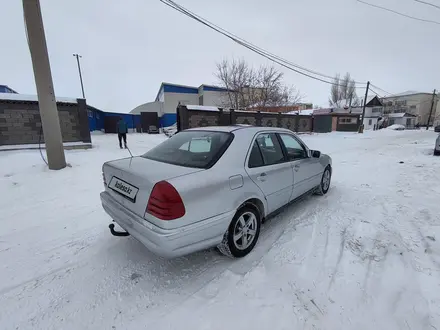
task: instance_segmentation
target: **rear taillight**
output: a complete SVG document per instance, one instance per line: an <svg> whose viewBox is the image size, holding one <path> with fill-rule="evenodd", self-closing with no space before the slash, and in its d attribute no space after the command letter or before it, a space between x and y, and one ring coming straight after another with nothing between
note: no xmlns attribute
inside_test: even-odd
<svg viewBox="0 0 440 330"><path fill-rule="evenodd" d="M172 220L180 218L185 215L185 207L180 195L174 187L169 183L165 181L160 182L156 183L151 193L146 210L146 212L162 220Z"/></svg>

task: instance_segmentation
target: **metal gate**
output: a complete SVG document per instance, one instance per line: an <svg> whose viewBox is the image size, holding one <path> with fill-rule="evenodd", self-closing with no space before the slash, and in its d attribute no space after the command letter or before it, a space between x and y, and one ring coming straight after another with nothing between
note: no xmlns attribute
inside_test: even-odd
<svg viewBox="0 0 440 330"><path fill-rule="evenodd" d="M105 133L117 133L117 124L120 119L120 117L118 116L107 116L107 114L104 118L104 129Z"/></svg>
<svg viewBox="0 0 440 330"><path fill-rule="evenodd" d="M142 132L152 134L158 134L159 132L159 118L157 112L141 112L141 122Z"/></svg>
<svg viewBox="0 0 440 330"><path fill-rule="evenodd" d="M327 133L332 131L332 116L330 115L315 115L313 119L313 131L319 133Z"/></svg>

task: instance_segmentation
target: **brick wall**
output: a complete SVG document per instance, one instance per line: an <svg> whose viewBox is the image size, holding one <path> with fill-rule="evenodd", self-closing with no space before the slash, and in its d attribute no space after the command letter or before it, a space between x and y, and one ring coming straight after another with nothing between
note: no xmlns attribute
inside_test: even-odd
<svg viewBox="0 0 440 330"><path fill-rule="evenodd" d="M224 110L220 109L219 111L203 110L189 110L184 106L178 106L178 130L181 130L190 128L212 126L223 126L240 124L244 124L256 126L273 127L283 127L298 132L311 132L313 127L312 116L306 116L287 114L280 114L244 111Z"/></svg>
<svg viewBox="0 0 440 330"><path fill-rule="evenodd" d="M38 102L30 101L22 101L0 100L0 145L39 144L41 129L41 120L38 106ZM63 142L91 142L87 114L87 108L85 100L78 99L78 103L59 103L57 104ZM41 134L41 141L44 142L44 134Z"/></svg>

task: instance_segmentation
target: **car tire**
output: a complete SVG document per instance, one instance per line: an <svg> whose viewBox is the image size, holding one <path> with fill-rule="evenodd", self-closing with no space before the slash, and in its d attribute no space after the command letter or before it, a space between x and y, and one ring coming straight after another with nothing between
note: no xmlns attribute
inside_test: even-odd
<svg viewBox="0 0 440 330"><path fill-rule="evenodd" d="M440 150L438 150L434 149L434 156L440 156Z"/></svg>
<svg viewBox="0 0 440 330"><path fill-rule="evenodd" d="M256 208L245 206L238 211L231 222L227 231L224 235L222 243L217 246L220 252L225 255L232 258L240 258L245 256L251 252L255 246L258 240L261 226L261 216L259 212Z"/></svg>
<svg viewBox="0 0 440 330"><path fill-rule="evenodd" d="M327 166L324 171L322 176L320 184L317 188L315 192L318 195L325 195L328 191L330 187L331 179L331 167L329 166Z"/></svg>

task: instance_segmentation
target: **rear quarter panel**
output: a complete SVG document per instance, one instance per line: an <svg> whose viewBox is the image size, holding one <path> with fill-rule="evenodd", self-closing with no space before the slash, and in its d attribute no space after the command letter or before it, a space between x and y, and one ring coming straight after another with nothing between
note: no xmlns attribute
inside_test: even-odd
<svg viewBox="0 0 440 330"><path fill-rule="evenodd" d="M186 212L184 217L173 221L169 221L165 224L169 229L194 223L225 213L232 211L236 211L242 203L251 198L257 198L261 200L266 208L264 196L255 183L251 180L243 169L232 172L218 170L212 169L186 176L176 178L169 181L177 190L181 196L184 203ZM230 184L229 177L234 177ZM239 176L242 180L242 185L238 184L240 181Z"/></svg>

